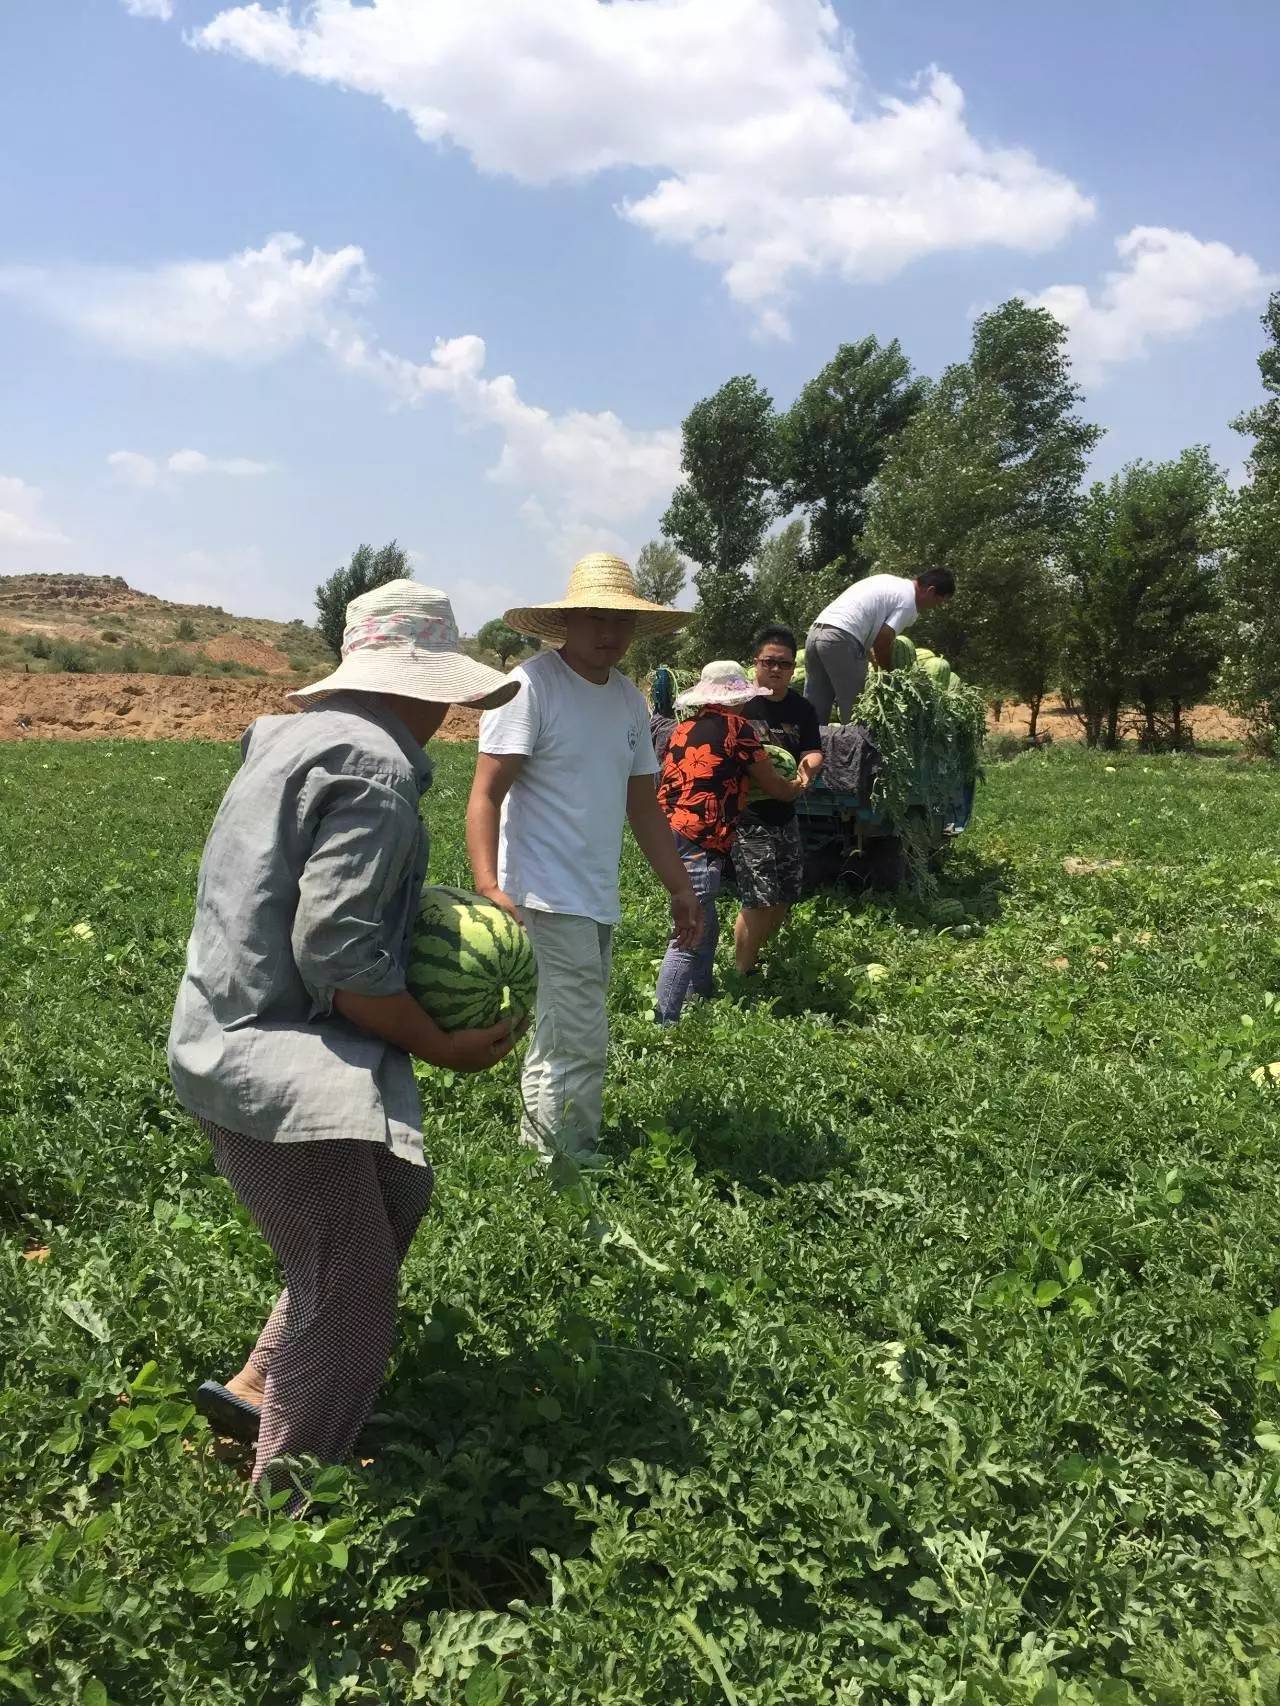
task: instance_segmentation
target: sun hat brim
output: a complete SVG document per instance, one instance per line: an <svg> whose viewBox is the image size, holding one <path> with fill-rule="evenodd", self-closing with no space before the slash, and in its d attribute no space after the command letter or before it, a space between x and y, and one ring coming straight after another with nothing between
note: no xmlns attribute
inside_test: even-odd
<svg viewBox="0 0 1280 1706"><path fill-rule="evenodd" d="M732 709L747 704L760 695L759 686L749 686L744 689L736 689L720 692L716 692L716 684L695 683L692 687L677 696L674 701L675 709L692 709L716 706Z"/></svg>
<svg viewBox="0 0 1280 1706"><path fill-rule="evenodd" d="M509 703L520 690L521 682L459 652L390 648L355 652L342 660L333 672L321 680L289 693L288 698L303 700L346 691L366 691L415 698L431 703L469 706L483 711Z"/></svg>
<svg viewBox="0 0 1280 1706"><path fill-rule="evenodd" d="M542 605L509 609L504 613L503 621L518 633L527 634L557 645L567 637L565 618L570 611L607 610L636 615L636 637L657 636L676 632L691 620L691 613L679 612L637 597L602 590L598 596L565 599Z"/></svg>

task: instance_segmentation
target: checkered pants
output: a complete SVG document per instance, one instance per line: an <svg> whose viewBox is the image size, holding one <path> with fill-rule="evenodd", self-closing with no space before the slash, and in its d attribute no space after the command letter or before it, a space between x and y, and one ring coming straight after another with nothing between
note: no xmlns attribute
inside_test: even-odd
<svg viewBox="0 0 1280 1706"><path fill-rule="evenodd" d="M381 1387L394 1341L399 1270L432 1196L432 1168L409 1162L370 1142L342 1139L271 1144L202 1122L218 1166L280 1263L286 1283L248 1360L266 1381L253 1478L256 1485L275 1458L305 1454L327 1462L338 1462L350 1452Z"/></svg>

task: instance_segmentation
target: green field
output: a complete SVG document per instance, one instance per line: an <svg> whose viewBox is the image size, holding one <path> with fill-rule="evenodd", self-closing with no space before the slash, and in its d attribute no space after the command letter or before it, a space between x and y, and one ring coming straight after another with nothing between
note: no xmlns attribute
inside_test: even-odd
<svg viewBox="0 0 1280 1706"><path fill-rule="evenodd" d="M1235 761L1031 754L992 770L945 884L983 929L939 935L912 909L822 897L799 910L754 1006L720 1001L663 1035L647 1021L665 906L632 852L615 978L606 1171L594 1205L553 1189L517 1149L515 1063L483 1080L423 1077L438 1196L407 1267L401 1340L367 1467L323 1479L330 1525L294 1524L246 1506L238 1459L211 1439L187 1402L197 1380L238 1367L273 1294L273 1267L167 1087L163 1050L204 833L235 758L228 747L30 744L0 748L0 1197L4 1212L0 1422L0 1700L93 1703L442 1702L661 1706L980 1702L1273 1706L1280 1697L1280 1312L1280 1088L1264 1070L1280 1057L1280 775ZM435 880L466 881L461 824L471 753L445 748L430 805Z"/></svg>

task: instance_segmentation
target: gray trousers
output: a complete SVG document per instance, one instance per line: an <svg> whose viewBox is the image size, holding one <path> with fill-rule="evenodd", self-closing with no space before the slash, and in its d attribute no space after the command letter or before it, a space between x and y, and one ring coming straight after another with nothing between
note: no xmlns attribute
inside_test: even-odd
<svg viewBox="0 0 1280 1706"><path fill-rule="evenodd" d="M523 1119L520 1139L548 1161L558 1147L575 1159L595 1153L599 1142L608 1041L607 994L611 962L612 927L583 916L550 913L528 908L524 914L534 950L538 977L535 1022L522 1076Z"/></svg>
<svg viewBox="0 0 1280 1706"><path fill-rule="evenodd" d="M806 679L804 690L805 696L815 710L820 724L829 724L833 705L838 706L841 722L847 722L853 705L865 686L868 664L866 652L859 641L843 631L824 625L814 625L807 636L804 653Z"/></svg>

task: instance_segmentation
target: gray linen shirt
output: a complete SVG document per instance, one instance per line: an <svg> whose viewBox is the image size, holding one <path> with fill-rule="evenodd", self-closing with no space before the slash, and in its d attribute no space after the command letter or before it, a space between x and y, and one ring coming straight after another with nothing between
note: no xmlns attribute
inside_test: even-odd
<svg viewBox="0 0 1280 1706"><path fill-rule="evenodd" d="M409 943L427 866L428 843L418 804L431 779L431 762L397 717L364 696L338 693L296 714L259 718L243 736L244 760L216 815L201 861L194 925L169 1037L169 1068L179 1099L191 1113L226 1129L262 1140L282 1142L343 1138L378 1142L408 1161L424 1164L420 1101L408 1053L353 1025L332 1009L336 989L383 997L404 991Z"/></svg>

